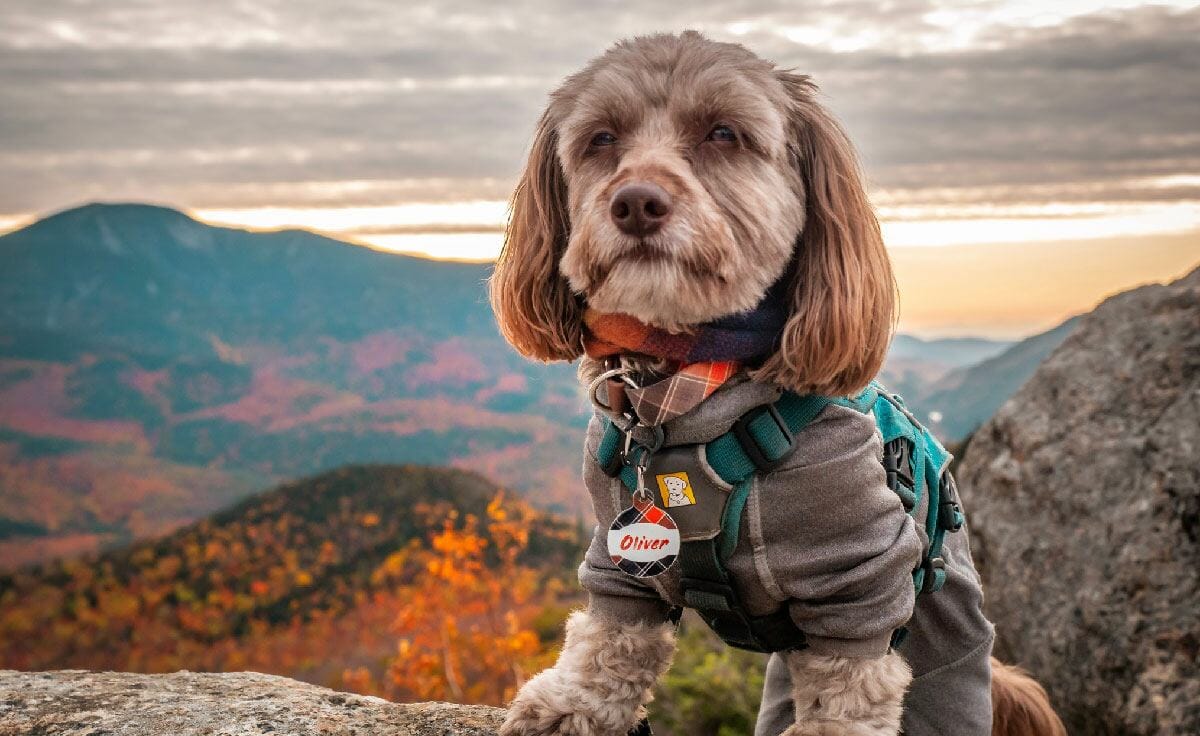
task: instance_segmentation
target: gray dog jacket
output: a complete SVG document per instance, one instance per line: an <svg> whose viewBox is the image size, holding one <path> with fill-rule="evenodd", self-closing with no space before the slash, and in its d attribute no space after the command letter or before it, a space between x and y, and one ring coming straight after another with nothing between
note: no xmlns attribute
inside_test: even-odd
<svg viewBox="0 0 1200 736"><path fill-rule="evenodd" d="M907 627L908 635L898 647L915 675L904 702L903 730L907 736L953 734L987 736L991 729L990 656L994 630L982 613L982 588L971 558L966 532L948 535L942 548L946 577L941 591L916 597L912 578L924 548L921 512L911 516L886 481L881 435L871 415L832 403L795 435L796 450L772 471L754 475L740 522L740 535L724 565L748 614L760 617L785 607L814 652L853 657L879 657L888 652L895 630ZM730 488L706 462L703 444L725 434L744 413L780 397L781 389L737 375L723 385L697 407L663 425L663 445L646 474L646 485L679 524L685 540L716 533L717 504ZM599 524L578 574L592 614L621 622L664 623L675 606L685 607L678 564L654 578L636 578L618 569L607 547L609 526L633 502L625 483L604 473L596 457L605 423L599 412L588 425L583 474ZM789 674L779 653L771 655L755 736L778 735L794 721Z"/></svg>

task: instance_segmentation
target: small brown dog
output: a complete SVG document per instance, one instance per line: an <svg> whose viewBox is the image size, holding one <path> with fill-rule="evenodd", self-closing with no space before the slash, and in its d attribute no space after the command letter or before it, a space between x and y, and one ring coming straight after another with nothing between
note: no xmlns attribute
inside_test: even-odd
<svg viewBox="0 0 1200 736"><path fill-rule="evenodd" d="M526 356L548 361L584 358L580 374L589 381L602 373L594 315L616 316L637 328L645 346L691 339L732 316L764 314L774 298L784 317L767 332L767 351L739 354L732 380L707 374L699 403L663 422L665 444L709 442L752 408L788 392L848 397L864 388L881 367L894 325L895 282L851 143L817 98L809 77L777 69L739 45L713 42L689 32L622 41L553 91L516 193L504 249L491 282L492 302L504 336ZM947 734L1065 734L1040 687L1013 669L988 667L993 631L981 613L981 594L963 533L947 544L945 589L916 601L911 577L927 541L884 481L881 442L873 423L848 409L830 406L795 438L799 449L778 468L753 477L739 544L726 561L734 586L754 616L782 610L808 635L805 646L782 648L772 656L757 734L876 736ZM677 571L649 577L630 574L603 538L631 497L621 483L596 469L603 403L589 431L586 476L600 526L579 575L590 596L589 610L572 615L559 663L527 682L510 707L504 735L621 736L636 724L674 650L674 631L667 610L683 603ZM684 472L661 474L662 505L684 516L703 501L704 476L721 486L702 454ZM603 353L639 379L661 379L692 365L647 348ZM903 648L891 634L907 624L914 634Z"/></svg>

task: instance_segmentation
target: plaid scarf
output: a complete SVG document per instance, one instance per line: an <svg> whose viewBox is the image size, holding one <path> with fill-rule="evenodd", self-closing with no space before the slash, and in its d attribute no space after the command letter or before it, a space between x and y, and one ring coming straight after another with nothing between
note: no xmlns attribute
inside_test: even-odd
<svg viewBox="0 0 1200 736"><path fill-rule="evenodd" d="M759 306L747 313L729 316L699 326L687 333L673 333L643 323L628 315L599 313L588 308L584 315L584 346L589 357L601 359L625 355L639 355L669 361L676 366L672 375L642 388L626 388L625 393L637 417L643 424L654 426L662 424L695 408L741 368L743 364L765 356L772 351L786 320L786 311L772 293Z"/></svg>

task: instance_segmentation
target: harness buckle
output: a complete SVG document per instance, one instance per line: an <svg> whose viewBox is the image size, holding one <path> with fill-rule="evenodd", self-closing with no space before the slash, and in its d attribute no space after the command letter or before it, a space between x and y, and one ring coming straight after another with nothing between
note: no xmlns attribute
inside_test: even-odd
<svg viewBox="0 0 1200 736"><path fill-rule="evenodd" d="M756 407L743 414L734 424L731 430L746 454L759 471L766 472L772 471L788 458L796 446L794 435L773 403L767 403ZM758 441L751 430L751 425L764 415L769 416L787 444L787 448L775 458L768 457L763 447Z"/></svg>
<svg viewBox="0 0 1200 736"><path fill-rule="evenodd" d="M959 531L962 527L965 521L965 516L959 503L955 500L943 501L939 504L939 523L945 531L953 533Z"/></svg>
<svg viewBox="0 0 1200 736"><path fill-rule="evenodd" d="M883 463L888 487L899 496L906 512L912 512L917 504L917 498L915 492L915 481L913 477L912 456L910 440L902 436L884 444Z"/></svg>
<svg viewBox="0 0 1200 736"><path fill-rule="evenodd" d="M939 488L941 496L938 512L938 523L945 530L952 533L959 531L965 522L965 515L959 501L957 488L953 478L947 471L939 480Z"/></svg>
<svg viewBox="0 0 1200 736"><path fill-rule="evenodd" d="M944 558L938 556L924 560L920 568L923 573L921 584L918 594L935 592L941 589L946 579L945 562Z"/></svg>
<svg viewBox="0 0 1200 736"><path fill-rule="evenodd" d="M636 415L624 415L618 418L606 418L605 434L601 441L601 446L597 455L597 460L602 471L608 476L614 478L618 477L625 466L632 429L637 423ZM618 423L618 419L624 419L624 426ZM620 446L623 440L625 447Z"/></svg>

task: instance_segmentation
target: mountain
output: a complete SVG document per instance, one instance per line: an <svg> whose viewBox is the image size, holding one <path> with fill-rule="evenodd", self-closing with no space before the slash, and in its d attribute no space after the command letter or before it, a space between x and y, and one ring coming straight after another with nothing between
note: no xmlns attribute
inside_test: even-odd
<svg viewBox="0 0 1200 736"><path fill-rule="evenodd" d="M1010 342L969 337L926 340L906 334L897 334L891 343L886 360L879 377L888 388L911 400L925 395L940 379L953 370L973 365L997 355L1014 344Z"/></svg>
<svg viewBox="0 0 1200 736"><path fill-rule="evenodd" d="M340 679L345 668L371 664L395 651L397 638L392 622L409 605L404 585L431 577L428 567L444 552L450 563L468 571L481 544L485 574L505 577L505 549L519 554L512 564L535 568L546 591L554 589L553 580L573 580L584 534L576 522L533 509L472 472L414 466L352 466L275 488L171 534L112 551L0 575L0 669L86 669L147 671L257 669L328 683ZM502 535L516 532L523 542L505 546ZM507 519L517 522L518 529L496 530ZM464 532L438 541L445 528ZM486 521L480 530L470 519Z"/></svg>
<svg viewBox="0 0 1200 736"><path fill-rule="evenodd" d="M354 462L432 463L474 469L535 497L544 506L582 512L585 495L574 492L585 407L571 367L534 365L517 356L499 337L484 294L487 267L381 253L299 230L259 233L204 225L175 210L153 206L95 204L63 212L0 238L0 529L0 568L119 543L187 524L277 480L298 477Z"/></svg>
<svg viewBox="0 0 1200 736"><path fill-rule="evenodd" d="M898 334L890 346L889 359L920 360L952 367L960 367L974 364L998 354L1012 345L1013 341L994 340L976 337L925 339L905 334Z"/></svg>
<svg viewBox="0 0 1200 736"><path fill-rule="evenodd" d="M909 404L915 408L919 419L925 422L944 440L955 441L963 439L991 416L1034 372L1046 357L1071 334L1078 324L1080 318L1074 317L1052 329L1021 341L974 365L965 365L949 371L909 398Z"/></svg>
<svg viewBox="0 0 1200 736"><path fill-rule="evenodd" d="M1200 734L1200 462L1200 272L1199 268L1176 283L1143 287L1112 297L1076 322L1073 331L1002 408L974 434L957 473L970 524L972 548L987 592L987 614L996 623L998 656L1028 668L1045 686L1072 734Z"/></svg>
<svg viewBox="0 0 1200 736"><path fill-rule="evenodd" d="M175 210L155 206L92 204L48 217L0 239L5 275L0 284L0 314L9 328L49 331L87 344L100 335L107 346L153 354L211 357L213 335L233 346L287 345L326 337L349 342L366 337L383 325L417 325L423 332L468 338L493 335L492 322L479 286L488 273L485 266L436 262L412 257L382 254L300 230L258 233L204 225Z"/></svg>

